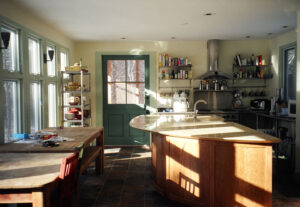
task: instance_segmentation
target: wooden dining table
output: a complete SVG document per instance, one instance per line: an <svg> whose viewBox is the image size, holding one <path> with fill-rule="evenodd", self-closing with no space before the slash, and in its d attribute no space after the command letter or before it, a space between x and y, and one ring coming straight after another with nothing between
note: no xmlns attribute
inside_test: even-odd
<svg viewBox="0 0 300 207"><path fill-rule="evenodd" d="M59 136L67 139L63 142L59 142L59 146L49 147L43 147L41 143L21 143L13 142L0 145L0 153L68 153L78 151L82 151L83 153L81 158L81 162L80 173L84 172L90 164L91 162L95 160L95 171L99 174L103 173L104 169L104 129L101 127L66 127L62 129L52 128L47 129L43 129L42 132L50 132L55 133Z"/></svg>
<svg viewBox="0 0 300 207"><path fill-rule="evenodd" d="M32 207L51 207L51 194L58 184L58 177L60 172L60 168L63 158L70 156L73 153L0 153L0 203L32 203Z"/></svg>

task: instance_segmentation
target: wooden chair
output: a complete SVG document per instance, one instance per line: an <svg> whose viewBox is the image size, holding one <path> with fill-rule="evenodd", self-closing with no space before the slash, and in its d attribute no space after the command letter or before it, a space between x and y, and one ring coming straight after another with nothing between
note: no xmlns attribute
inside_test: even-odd
<svg viewBox="0 0 300 207"><path fill-rule="evenodd" d="M62 162L60 170L60 176L59 174L60 181L58 197L59 205L61 207L73 207L73 203L74 187L77 183L78 175L78 158L79 154L80 153L76 152L75 153L68 157L63 159Z"/></svg>

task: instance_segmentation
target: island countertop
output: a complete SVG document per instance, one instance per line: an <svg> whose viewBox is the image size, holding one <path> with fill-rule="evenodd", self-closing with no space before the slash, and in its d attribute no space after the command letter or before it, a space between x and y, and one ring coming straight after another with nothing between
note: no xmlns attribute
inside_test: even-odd
<svg viewBox="0 0 300 207"><path fill-rule="evenodd" d="M232 122L224 122L224 119L215 115L198 115L196 121L192 116L186 115L141 115L134 118L130 121L130 126L139 129L146 131L155 132L163 135L175 137L189 138L205 140L220 141L226 142L247 143L279 143L280 139L263 133L236 123Z"/></svg>

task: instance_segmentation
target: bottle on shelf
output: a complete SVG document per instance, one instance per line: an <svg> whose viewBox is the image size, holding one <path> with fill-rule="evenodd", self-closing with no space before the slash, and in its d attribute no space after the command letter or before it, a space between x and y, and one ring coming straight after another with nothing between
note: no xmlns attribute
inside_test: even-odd
<svg viewBox="0 0 300 207"><path fill-rule="evenodd" d="M243 73L241 68L240 67L239 74L239 78L243 78L243 74L242 76Z"/></svg>
<svg viewBox="0 0 300 207"><path fill-rule="evenodd" d="M189 70L188 73L188 79L192 79L192 70Z"/></svg>
<svg viewBox="0 0 300 207"><path fill-rule="evenodd" d="M165 75L165 79L168 80L169 80L169 75L168 71Z"/></svg>
<svg viewBox="0 0 300 207"><path fill-rule="evenodd" d="M262 66L262 55L258 55L258 65L261 66Z"/></svg>
<svg viewBox="0 0 300 207"><path fill-rule="evenodd" d="M175 79L175 72L173 68L172 71L172 79Z"/></svg>
<svg viewBox="0 0 300 207"><path fill-rule="evenodd" d="M251 59L251 66L254 66L255 64L255 57L253 53L252 52Z"/></svg>
<svg viewBox="0 0 300 207"><path fill-rule="evenodd" d="M159 56L159 67L162 67L162 57L164 55L160 53Z"/></svg>
<svg viewBox="0 0 300 207"><path fill-rule="evenodd" d="M210 90L210 87L208 79L206 82L206 90Z"/></svg>
<svg viewBox="0 0 300 207"><path fill-rule="evenodd" d="M161 79L165 79L166 78L165 75L165 70L162 70L162 74Z"/></svg>

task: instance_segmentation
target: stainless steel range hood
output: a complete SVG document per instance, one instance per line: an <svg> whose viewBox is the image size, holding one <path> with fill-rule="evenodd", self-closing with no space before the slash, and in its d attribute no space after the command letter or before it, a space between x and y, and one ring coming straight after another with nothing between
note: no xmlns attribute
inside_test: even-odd
<svg viewBox="0 0 300 207"><path fill-rule="evenodd" d="M208 72L207 72L197 78L201 79L231 79L231 75L228 74L218 70L219 46L219 44L220 40L212 39L214 40L208 40L207 42L208 60Z"/></svg>

